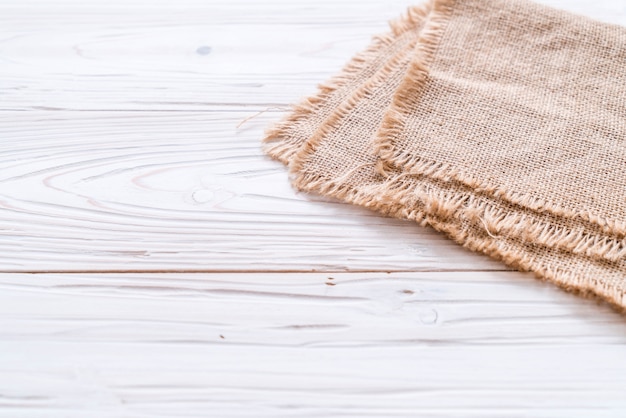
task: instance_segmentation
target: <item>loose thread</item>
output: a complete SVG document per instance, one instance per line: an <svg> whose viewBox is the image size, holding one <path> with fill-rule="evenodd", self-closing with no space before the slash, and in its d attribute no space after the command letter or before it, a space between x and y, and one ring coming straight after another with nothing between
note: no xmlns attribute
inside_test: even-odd
<svg viewBox="0 0 626 418"><path fill-rule="evenodd" d="M250 120L255 118L271 110L276 110L285 111L289 110L288 108L273 106L267 108L249 116L240 121L236 126L236 129L240 129L239 128Z"/></svg>
<svg viewBox="0 0 626 418"><path fill-rule="evenodd" d="M333 181L338 184L343 182L343 181L347 180L354 174L358 171L366 167L369 167L375 165L372 163L365 163L351 169L342 175L338 177Z"/></svg>
<svg viewBox="0 0 626 418"><path fill-rule="evenodd" d="M481 217L479 217L480 221L482 222L486 232L491 238L498 239L498 236L492 234L485 220Z"/></svg>

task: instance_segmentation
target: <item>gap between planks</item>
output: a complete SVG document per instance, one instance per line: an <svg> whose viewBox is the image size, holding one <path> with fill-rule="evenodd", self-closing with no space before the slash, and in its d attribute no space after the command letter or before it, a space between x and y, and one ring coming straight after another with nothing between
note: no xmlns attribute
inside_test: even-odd
<svg viewBox="0 0 626 418"><path fill-rule="evenodd" d="M28 109L10 108L0 108L0 112L35 112L39 111L50 112L81 112L79 113L117 112L168 113L247 113L252 112L275 113L285 113L289 111L289 107L293 104L285 102L286 103L256 103L252 104L240 103L194 103L194 105L202 105L208 107L205 109L144 109L140 108L122 109L110 109L106 108L98 109L89 109L41 106L34 106ZM276 107L283 107L286 109L273 109Z"/></svg>
<svg viewBox="0 0 626 418"><path fill-rule="evenodd" d="M403 269L399 270L391 269L352 269L348 270L330 269L297 269L279 270L257 269L241 269L237 270L221 269L161 269L157 270L143 269L114 269L112 270L34 270L30 271L16 270L0 270L0 274L266 274L316 274L366 274L370 273L377 274L418 273L484 273L515 272L514 270L506 269L497 270L489 269L476 270L460 269L431 269L409 270Z"/></svg>

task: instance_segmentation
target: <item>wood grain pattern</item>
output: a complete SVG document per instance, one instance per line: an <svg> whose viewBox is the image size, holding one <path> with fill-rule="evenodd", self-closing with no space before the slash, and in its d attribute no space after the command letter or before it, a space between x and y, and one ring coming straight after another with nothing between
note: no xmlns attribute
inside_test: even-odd
<svg viewBox="0 0 626 418"><path fill-rule="evenodd" d="M383 218L369 211L296 193L291 189L284 167L261 154L259 143L263 128L276 116L262 115L237 128L247 112L182 113L178 112L0 112L0 131L7 140L1 144L0 165L0 271L189 270L460 270L504 270L502 265L462 249L434 232L411 223Z"/></svg>
<svg viewBox="0 0 626 418"><path fill-rule="evenodd" d="M340 203L293 193L283 167L260 154L259 141L265 126L281 117L280 109L297 100L338 69L413 1L205 0L24 0L0 2L0 418L76 418L233 417L620 418L626 416L626 323L622 315L459 248L432 231ZM616 0L540 0L544 3L626 26L626 5ZM239 124L262 109L265 113Z"/></svg>
<svg viewBox="0 0 626 418"><path fill-rule="evenodd" d="M198 274L0 275L0 417L45 416L147 417L162 416L273 417L279 416L492 417L602 417L619 416L626 406L623 390L626 386L626 323L615 313L513 272L509 273L482 273L479 280L474 273Z"/></svg>
<svg viewBox="0 0 626 418"><path fill-rule="evenodd" d="M52 8L36 3L21 3L20 7L0 4L0 60L0 78L5 82L4 97L0 108L18 110L46 109L107 110L186 110L229 109L233 107L264 108L271 105L287 105L300 96L311 92L318 83L339 69L348 57L364 47L373 35L387 30L387 21L404 11L411 1L370 2L364 6L356 2L289 2L283 0L268 2L238 1L225 6L214 2L188 1L172 4L165 2L67 2Z"/></svg>

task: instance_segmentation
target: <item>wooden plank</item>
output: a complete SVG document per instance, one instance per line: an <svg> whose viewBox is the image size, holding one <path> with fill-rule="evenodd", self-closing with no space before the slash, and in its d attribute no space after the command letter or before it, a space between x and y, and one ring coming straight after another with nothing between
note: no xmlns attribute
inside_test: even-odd
<svg viewBox="0 0 626 418"><path fill-rule="evenodd" d="M187 0L175 3L130 1L46 2L32 0L23 2L3 2L0 6L0 75L2 90L0 109L9 110L201 110L224 109L242 105L255 109L286 105L313 91L316 84L338 71L350 56L367 45L371 36L386 30L386 21L399 15L413 2L409 0L342 2L328 0L312 2L277 0L258 2L243 0L224 2ZM543 0L543 3L573 11L610 22L626 24L626 8L622 2L611 0Z"/></svg>
<svg viewBox="0 0 626 418"><path fill-rule="evenodd" d="M373 35L387 30L387 20L399 16L410 5L410 0L398 0L365 4L353 2L338 3L326 0L319 2L208 2L186 1L181 4L132 2L62 2L52 6L35 3L30 7L24 4L0 6L1 52L0 78L5 85L1 108L18 110L41 109L114 109L201 110L242 105L264 108L270 105L285 105L314 90L317 84L341 68L349 57L366 46Z"/></svg>
<svg viewBox="0 0 626 418"><path fill-rule="evenodd" d="M132 112L0 112L0 239L0 271L184 270L460 270L503 270L502 265L464 250L434 232L411 223L383 218L367 210L296 193L292 190L284 167L262 155L259 142L264 128L278 115L262 115L237 128L248 112L184 113Z"/></svg>
<svg viewBox="0 0 626 418"><path fill-rule="evenodd" d="M436 417L618 417L626 413L626 326L621 315L518 273L297 274L0 274L0 416L95 417L214 416L225 417L333 416Z"/></svg>

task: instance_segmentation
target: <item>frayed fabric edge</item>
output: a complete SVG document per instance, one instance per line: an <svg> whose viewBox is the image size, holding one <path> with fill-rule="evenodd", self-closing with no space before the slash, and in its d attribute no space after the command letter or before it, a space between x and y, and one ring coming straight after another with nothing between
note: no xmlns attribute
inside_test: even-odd
<svg viewBox="0 0 626 418"><path fill-rule="evenodd" d="M402 132L406 119L411 113L410 104L418 101L429 77L429 72L428 68L434 56L451 16L456 0L430 0L429 11L418 37L414 51L414 55L402 83L396 91L373 143L375 154L379 156L378 172L383 175L395 171L396 166L402 168L401 164L396 164L395 158L396 154L396 144Z"/></svg>
<svg viewBox="0 0 626 418"><path fill-rule="evenodd" d="M606 260L612 262L621 262L626 261L626 240L613 238L592 230L585 225L574 220L564 219L574 225L565 225L559 224L559 220L552 214L533 212L521 207L502 208L490 195L482 195L462 185L451 182L438 182L442 185L435 191L425 191L421 195L434 195L442 206L447 207L448 217L454 216L466 219L484 228L487 234L494 236L504 235L511 238L517 238L527 243L561 250L599 260ZM510 206L517 206L512 204L506 204Z"/></svg>
<svg viewBox="0 0 626 418"><path fill-rule="evenodd" d="M378 53L382 49L388 46L398 37L408 31L417 29L429 13L429 3L409 7L403 16L389 22L390 32L386 34L375 36L367 48L353 57L338 74L318 86L317 94L305 98L291 108L288 114L281 120L266 130L263 140L263 151L272 158L288 165L303 144L289 141L294 124L309 117L316 112L332 93L344 85L367 65L369 57Z"/></svg>
<svg viewBox="0 0 626 418"><path fill-rule="evenodd" d="M294 187L301 191L334 198L373 210L386 216L413 221L422 226L429 226L442 233L465 248L484 254L520 271L532 272L537 278L553 283L569 292L606 302L621 313L626 313L626 289L601 283L597 283L576 271L570 271L545 264L539 261L525 250L526 245L517 243L514 239L503 237L494 237L485 232L484 236L477 236L470 230L471 226L466 224L458 218L448 218L447 208L427 193L421 196L408 192L402 183L403 174L389 177L384 183L370 186L363 191L356 190L343 184L308 173L302 173L293 180ZM413 204L405 205L396 203L411 200Z"/></svg>

